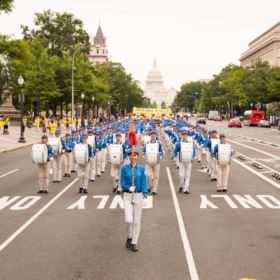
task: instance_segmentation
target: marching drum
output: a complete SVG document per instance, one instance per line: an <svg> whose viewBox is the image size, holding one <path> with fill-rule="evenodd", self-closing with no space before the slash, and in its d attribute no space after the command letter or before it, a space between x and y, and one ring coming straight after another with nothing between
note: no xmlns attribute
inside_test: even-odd
<svg viewBox="0 0 280 280"><path fill-rule="evenodd" d="M94 152L96 147L96 146L95 142L96 143L95 139L95 135L91 136L88 136L88 140L87 143L91 145L93 149Z"/></svg>
<svg viewBox="0 0 280 280"><path fill-rule="evenodd" d="M146 158L146 164L158 164L160 159L159 148L159 143L146 143L146 155L145 160Z"/></svg>
<svg viewBox="0 0 280 280"><path fill-rule="evenodd" d="M38 164L43 164L47 163L48 155L48 146L45 144L34 144L32 147L31 155L31 159L33 163Z"/></svg>
<svg viewBox="0 0 280 280"><path fill-rule="evenodd" d="M218 147L218 155L217 164L223 166L228 165L230 164L231 156L231 145L229 144L219 144Z"/></svg>
<svg viewBox="0 0 280 280"><path fill-rule="evenodd" d="M211 139L211 154L213 154L215 146L218 144L220 144L220 140L218 139Z"/></svg>
<svg viewBox="0 0 280 280"><path fill-rule="evenodd" d="M108 160L111 164L116 165L122 164L123 162L123 145L119 144L109 145L109 155Z"/></svg>
<svg viewBox="0 0 280 280"><path fill-rule="evenodd" d="M89 152L88 145L80 144L76 144L74 150L74 162L77 164L83 165L87 165L89 161Z"/></svg>
<svg viewBox="0 0 280 280"><path fill-rule="evenodd" d="M181 142L180 145L180 150L179 161L180 163L185 164L192 163L193 161L193 143L189 143Z"/></svg>
<svg viewBox="0 0 280 280"><path fill-rule="evenodd" d="M125 141L125 134L123 132L122 137L122 142L124 145Z"/></svg>
<svg viewBox="0 0 280 280"><path fill-rule="evenodd" d="M53 151L54 157L56 157L62 154L62 141L60 137L58 138L49 138L48 140L48 144L52 147Z"/></svg>

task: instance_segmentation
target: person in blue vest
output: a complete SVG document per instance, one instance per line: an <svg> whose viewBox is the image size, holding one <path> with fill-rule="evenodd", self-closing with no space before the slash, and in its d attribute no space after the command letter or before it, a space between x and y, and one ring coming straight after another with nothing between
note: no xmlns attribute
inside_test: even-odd
<svg viewBox="0 0 280 280"><path fill-rule="evenodd" d="M84 145L88 145L89 159L89 161L87 162L86 162L82 164L78 164L78 171L77 169L78 181L79 193L83 193L87 194L88 193L87 188L88 188L89 174L89 162L90 160L91 161L94 159L93 149L91 145L87 143L88 137L89 136L85 133L83 134L82 135L82 144Z"/></svg>
<svg viewBox="0 0 280 280"><path fill-rule="evenodd" d="M49 177L51 165L51 161L54 159L53 150L51 146L47 144L48 142L48 137L45 133L41 138L41 142L42 144L46 144L48 149L48 158L46 163L45 164L41 163L38 163L37 165L39 180L39 189L38 193L48 193L49 183Z"/></svg>
<svg viewBox="0 0 280 280"><path fill-rule="evenodd" d="M152 190L153 195L157 195L157 191L158 187L159 179L160 163L146 163L146 167L148 182L148 188L149 192ZM147 144L158 144L159 150L157 151L160 155L160 159L162 159L164 154L162 147L162 144L157 140L156 139L156 131L154 130L153 129L150 133L151 140L145 143L145 144L143 152L144 155L143 155L145 158L147 151Z"/></svg>
<svg viewBox="0 0 280 280"><path fill-rule="evenodd" d="M210 158L209 156L210 164L210 168L209 172L211 176L211 181L217 181L217 166L216 161L213 160L212 155L215 147L213 146L212 148L212 143L214 143L214 141L219 142L219 137L217 135L217 130L213 129L211 135L211 139L208 140L206 145L206 149L210 152Z"/></svg>
<svg viewBox="0 0 280 280"><path fill-rule="evenodd" d="M64 157L64 171L65 175L62 177L70 177L71 165L73 158L74 143L70 140L70 134L68 133L66 133L66 140L63 141L63 147L64 151L65 151L63 155Z"/></svg>
<svg viewBox="0 0 280 280"><path fill-rule="evenodd" d="M201 159L202 165L202 169L207 168L206 152L206 148L205 148L208 141L208 136L207 129L204 128L202 132L199 144L200 144L201 148L200 153L201 151Z"/></svg>
<svg viewBox="0 0 280 280"><path fill-rule="evenodd" d="M101 166L102 154L101 149L102 151L103 142L100 138L100 131L97 131L95 137L96 135L96 155L95 153L96 161L96 173L97 177L100 177L101 175Z"/></svg>
<svg viewBox="0 0 280 280"><path fill-rule="evenodd" d="M189 194L189 187L191 171L192 163L180 163L179 166L179 175L180 185L179 192L181 193L184 188L184 194ZM193 142L188 140L188 132L187 130L183 130L182 133L182 141L177 143L174 152L174 157L177 157L177 155L180 151L181 145L181 143L193 143ZM197 157L196 156L195 148L193 144L193 158Z"/></svg>
<svg viewBox="0 0 280 280"><path fill-rule="evenodd" d="M134 147L134 152L132 157L132 149L128 150L128 155L131 163L122 167L121 172L121 186L124 192L123 202L124 200L125 222L127 240L126 243L126 248L131 248L132 251L136 252L138 251L137 244L139 236L140 230L140 224L142 212L142 208L147 206L147 180L145 168L137 163L139 156L138 150ZM133 206L131 202L134 197L135 204ZM133 176L132 175L132 167L133 169ZM135 182L133 187L133 181ZM132 176L134 178L132 181Z"/></svg>
<svg viewBox="0 0 280 280"><path fill-rule="evenodd" d="M230 165L229 164L225 165L220 165L218 162L217 167L217 192L222 192L220 191L227 192L228 178L230 167ZM219 137L220 141L220 145L224 145L228 143L226 143L226 138L225 134L221 133ZM212 155L213 160L216 161L218 157L217 156L218 152L218 148L219 144L217 144L214 149L214 151ZM230 151L231 155L231 159L233 158L233 154L232 151Z"/></svg>

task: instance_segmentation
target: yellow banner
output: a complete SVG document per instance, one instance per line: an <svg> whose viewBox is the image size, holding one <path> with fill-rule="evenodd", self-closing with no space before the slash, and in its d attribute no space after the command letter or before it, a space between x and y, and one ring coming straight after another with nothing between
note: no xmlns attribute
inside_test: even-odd
<svg viewBox="0 0 280 280"><path fill-rule="evenodd" d="M154 108L141 108L133 107L133 113L135 113L137 115L142 115L144 113L146 117L151 116L153 114L155 114L155 116L161 116L162 114L169 115L171 112L172 114L171 108L164 109Z"/></svg>

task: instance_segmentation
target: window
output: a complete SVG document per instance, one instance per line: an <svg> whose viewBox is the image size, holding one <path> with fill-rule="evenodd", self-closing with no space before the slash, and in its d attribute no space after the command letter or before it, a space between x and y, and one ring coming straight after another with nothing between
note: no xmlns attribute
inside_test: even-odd
<svg viewBox="0 0 280 280"><path fill-rule="evenodd" d="M99 54L99 49L97 49L97 54Z"/></svg>
<svg viewBox="0 0 280 280"><path fill-rule="evenodd" d="M105 39L103 39L103 44L105 44Z"/></svg>
<svg viewBox="0 0 280 280"><path fill-rule="evenodd" d="M105 51L103 48L103 53L104 55Z"/></svg>

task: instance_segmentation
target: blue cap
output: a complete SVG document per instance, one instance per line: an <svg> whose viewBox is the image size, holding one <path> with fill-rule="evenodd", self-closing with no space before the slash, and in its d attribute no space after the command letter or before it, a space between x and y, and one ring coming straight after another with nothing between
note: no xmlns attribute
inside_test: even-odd
<svg viewBox="0 0 280 280"><path fill-rule="evenodd" d="M88 136L86 133L82 134L81 138L82 137L83 138L87 138Z"/></svg>
<svg viewBox="0 0 280 280"><path fill-rule="evenodd" d="M139 153L137 149L138 148L134 148L134 153L140 154ZM128 154L132 153L132 149L129 149L128 152Z"/></svg>
<svg viewBox="0 0 280 280"><path fill-rule="evenodd" d="M98 130L95 135L96 135L100 136L100 132Z"/></svg>
<svg viewBox="0 0 280 280"><path fill-rule="evenodd" d="M68 133L66 133L65 136L70 136L70 134Z"/></svg>
<svg viewBox="0 0 280 280"><path fill-rule="evenodd" d="M212 133L215 132L217 133L217 130L213 129L212 132Z"/></svg>
<svg viewBox="0 0 280 280"><path fill-rule="evenodd" d="M47 138L48 140L48 137L46 134L42 135L41 139L42 138Z"/></svg>
<svg viewBox="0 0 280 280"><path fill-rule="evenodd" d="M182 133L183 134L189 134L187 130L183 130Z"/></svg>
<svg viewBox="0 0 280 280"><path fill-rule="evenodd" d="M90 129L92 127L88 126L87 125L87 129Z"/></svg>
<svg viewBox="0 0 280 280"><path fill-rule="evenodd" d="M72 133L75 133L76 131L77 130L72 130Z"/></svg>
<svg viewBox="0 0 280 280"><path fill-rule="evenodd" d="M57 134L61 133L61 132L58 128L55 132L55 134Z"/></svg>
<svg viewBox="0 0 280 280"><path fill-rule="evenodd" d="M111 129L111 126L108 126L107 129Z"/></svg>
<svg viewBox="0 0 280 280"><path fill-rule="evenodd" d="M117 134L116 132L116 136L122 136L122 134L118 132Z"/></svg>
<svg viewBox="0 0 280 280"><path fill-rule="evenodd" d="M152 130L150 133L150 134L155 133L156 135L156 130Z"/></svg>
<svg viewBox="0 0 280 280"><path fill-rule="evenodd" d="M83 128L80 128L79 131L83 131Z"/></svg>
<svg viewBox="0 0 280 280"><path fill-rule="evenodd" d="M208 133L212 134L212 130L209 130Z"/></svg>
<svg viewBox="0 0 280 280"><path fill-rule="evenodd" d="M225 134L223 133L221 133L219 137L219 138L224 137L225 137Z"/></svg>

